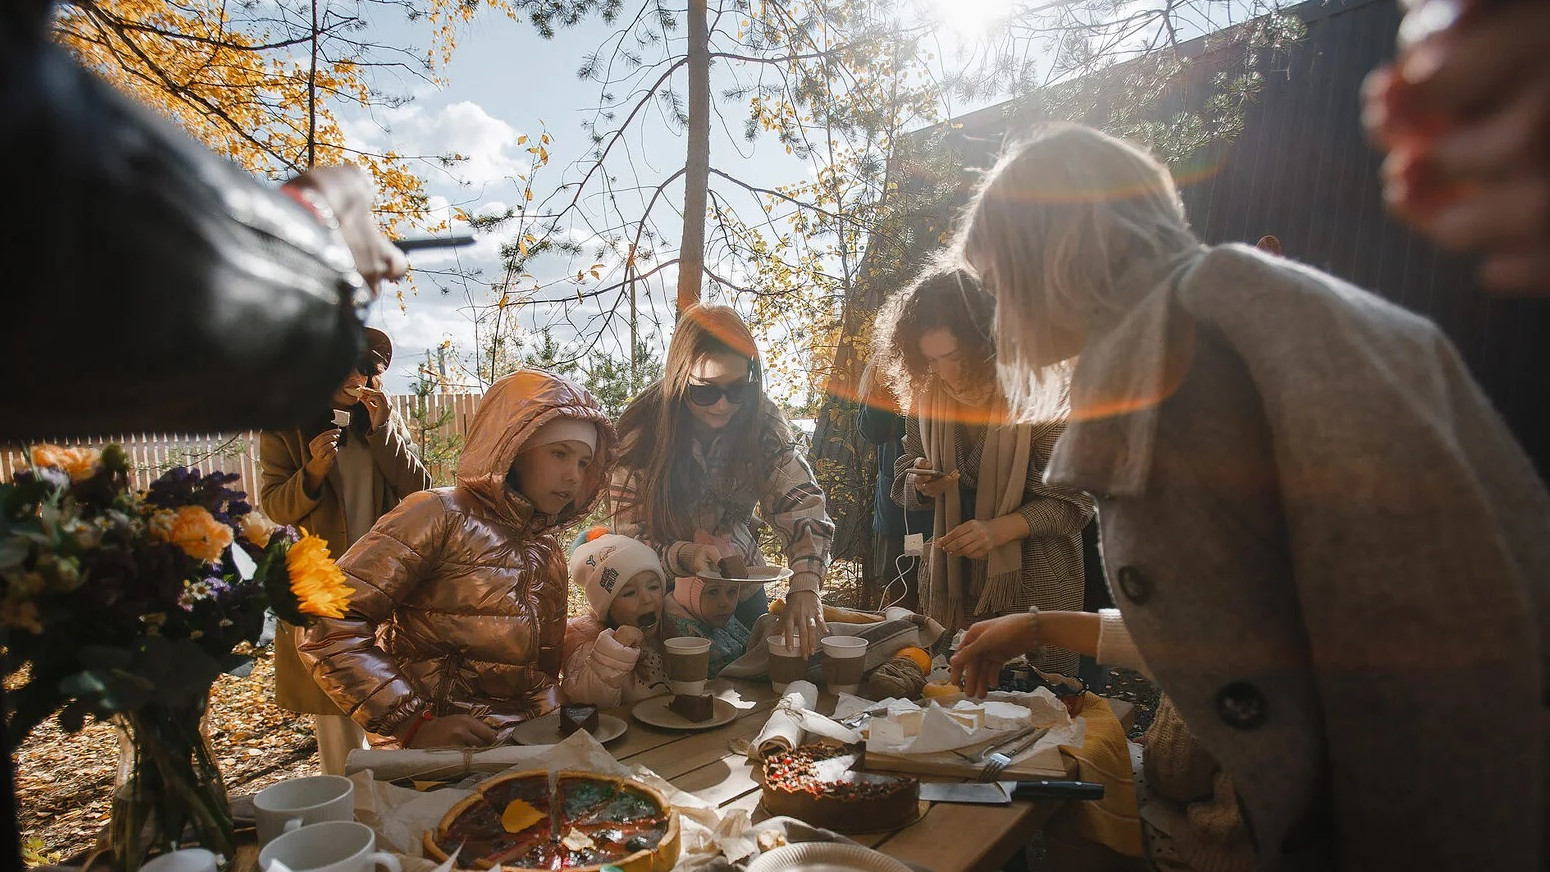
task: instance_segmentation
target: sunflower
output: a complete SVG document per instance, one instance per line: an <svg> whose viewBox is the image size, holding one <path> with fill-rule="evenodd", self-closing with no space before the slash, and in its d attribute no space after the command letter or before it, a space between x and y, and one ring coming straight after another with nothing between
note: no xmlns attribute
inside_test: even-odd
<svg viewBox="0 0 1550 872"><path fill-rule="evenodd" d="M290 580L290 588L297 601L297 609L302 613L320 617L339 618L343 616L352 594L342 572L331 558L325 539L309 534L303 527L300 540L290 547L286 555L286 565Z"/></svg>

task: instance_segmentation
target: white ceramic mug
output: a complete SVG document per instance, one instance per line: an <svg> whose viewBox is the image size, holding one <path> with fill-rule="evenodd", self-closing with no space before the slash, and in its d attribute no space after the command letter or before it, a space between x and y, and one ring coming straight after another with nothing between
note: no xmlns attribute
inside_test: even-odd
<svg viewBox="0 0 1550 872"><path fill-rule="evenodd" d="M192 848L171 851L154 858L140 867L141 872L217 872L217 856L209 850L201 848Z"/></svg>
<svg viewBox="0 0 1550 872"><path fill-rule="evenodd" d="M304 826L333 821L354 821L353 784L347 777L333 775L319 775L288 780L270 786L257 793L254 798L255 818L259 844L264 846L283 834Z"/></svg>
<svg viewBox="0 0 1550 872"><path fill-rule="evenodd" d="M402 872L399 858L389 852L375 851L375 834L369 826L353 821L329 821L305 826L280 836L260 851L258 866L259 872L279 872L282 868L297 872L369 872L377 865L394 872Z"/></svg>

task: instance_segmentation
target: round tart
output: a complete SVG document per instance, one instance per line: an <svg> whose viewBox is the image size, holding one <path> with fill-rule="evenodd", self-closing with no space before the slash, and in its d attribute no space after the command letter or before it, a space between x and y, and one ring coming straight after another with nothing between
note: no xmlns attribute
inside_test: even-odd
<svg viewBox="0 0 1550 872"><path fill-rule="evenodd" d="M541 770L511 773L487 780L447 812L436 829L424 833L425 856L441 863L462 844L458 865L488 870L498 864L513 872L560 869L595 872L607 863L627 872L668 872L677 862L680 850L679 820L664 795L649 786L625 779L594 773L567 771L555 773Z"/></svg>

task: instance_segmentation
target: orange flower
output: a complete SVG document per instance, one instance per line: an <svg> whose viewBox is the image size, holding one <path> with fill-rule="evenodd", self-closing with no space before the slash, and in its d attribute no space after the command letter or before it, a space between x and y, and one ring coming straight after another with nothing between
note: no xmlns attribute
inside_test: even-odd
<svg viewBox="0 0 1550 872"><path fill-rule="evenodd" d="M296 597L298 610L305 614L329 618L343 618L352 593L342 572L331 558L326 541L308 533L303 527L300 540L290 547L286 555L291 591Z"/></svg>
<svg viewBox="0 0 1550 872"><path fill-rule="evenodd" d="M162 538L176 545L191 557L206 562L215 562L232 543L235 538L231 527L218 521L205 509L199 506L181 506L166 520L160 512L152 519L152 530Z"/></svg>
<svg viewBox="0 0 1550 872"><path fill-rule="evenodd" d="M101 451L86 447L65 447L48 444L34 445L31 451L31 458L33 465L57 468L67 473L73 481L81 481L94 476L101 459Z"/></svg>

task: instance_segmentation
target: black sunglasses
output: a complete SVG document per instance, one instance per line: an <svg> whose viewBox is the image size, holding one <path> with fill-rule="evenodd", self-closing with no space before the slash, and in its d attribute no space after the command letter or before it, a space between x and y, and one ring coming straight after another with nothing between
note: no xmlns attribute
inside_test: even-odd
<svg viewBox="0 0 1550 872"><path fill-rule="evenodd" d="M751 380L737 382L724 387L714 384L702 384L690 383L687 388L688 399L697 406L707 407L715 405L724 396L732 405L741 405L755 385Z"/></svg>

